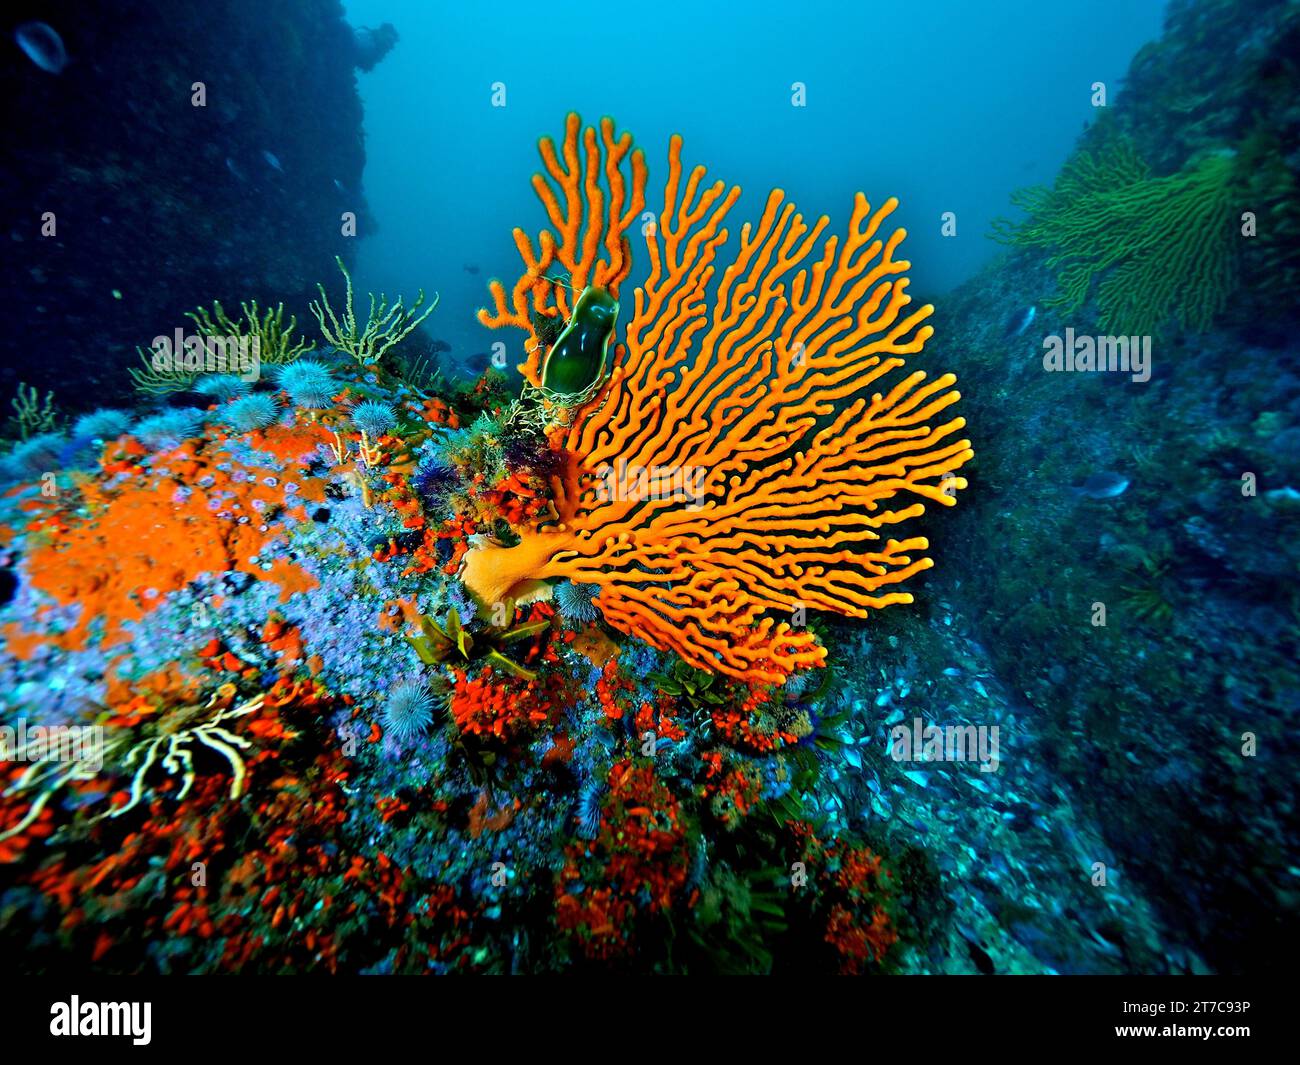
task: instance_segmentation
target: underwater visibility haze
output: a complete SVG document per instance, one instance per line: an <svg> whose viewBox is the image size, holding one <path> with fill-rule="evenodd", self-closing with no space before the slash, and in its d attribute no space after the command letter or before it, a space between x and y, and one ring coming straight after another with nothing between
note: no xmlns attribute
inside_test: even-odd
<svg viewBox="0 0 1300 1065"><path fill-rule="evenodd" d="M354 0L16 4L3 45L5 227L0 440L0 956L9 974L1273 974L1294 962L1300 881L1296 795L1300 585L1300 394L1295 297L1300 268L1300 9L1285 1L670 5L552 28L533 5Z"/></svg>

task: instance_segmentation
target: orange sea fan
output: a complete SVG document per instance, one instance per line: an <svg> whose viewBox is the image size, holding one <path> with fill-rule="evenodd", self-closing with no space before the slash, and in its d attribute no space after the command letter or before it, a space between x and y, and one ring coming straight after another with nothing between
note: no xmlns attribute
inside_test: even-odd
<svg viewBox="0 0 1300 1065"><path fill-rule="evenodd" d="M526 269L509 294L497 279L489 283L496 311L479 310L479 320L488 327L517 326L529 331L528 357L518 370L535 386L540 386L541 345L536 330L537 317L568 320L571 312L570 288L575 295L589 284L606 287L614 297L631 268L631 249L627 231L645 206L646 165L641 150L631 151L632 139L628 132L615 139L612 118L601 119L599 145L595 128L583 130L584 163L579 151L580 117L571 113L566 120L565 136L559 157L551 138L542 138L538 146L547 172L559 190L553 189L543 174L534 174L533 185L559 237L547 229L540 232L536 251L524 229L516 228L512 233ZM569 280L560 284L546 273L557 265L567 271ZM630 192L621 167L630 154L631 173ZM600 183L603 168L605 187Z"/></svg>
<svg viewBox="0 0 1300 1065"><path fill-rule="evenodd" d="M740 195L740 188L703 184L705 169L697 166L683 182L679 137L672 138L663 213L645 237L650 269L607 381L550 439L567 454L565 473L553 480L556 513L513 548L484 543L466 554L463 581L484 602L505 601L540 579L564 578L602 586L596 602L608 623L702 668L741 678L775 680L823 661L826 652L809 632L794 625L806 608L865 618L870 609L913 600L895 586L930 565L925 537L885 538L893 527L924 512L924 499L950 506L966 480L954 474L973 456L960 417L938 419L959 397L952 374L898 373L932 334L929 305L908 312L907 261L893 258L906 231L876 236L897 202L891 198L875 211L857 194L846 238L823 238L827 217L808 226L779 189L770 193L759 224L742 226L739 249L717 278L715 262L729 235L722 223Z"/></svg>

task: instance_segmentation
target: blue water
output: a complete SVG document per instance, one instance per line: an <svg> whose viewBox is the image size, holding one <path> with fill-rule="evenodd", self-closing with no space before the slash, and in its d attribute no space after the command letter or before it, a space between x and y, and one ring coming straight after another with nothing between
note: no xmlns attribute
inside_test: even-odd
<svg viewBox="0 0 1300 1065"><path fill-rule="evenodd" d="M353 25L395 24L402 39L372 72L358 74L366 127L365 192L381 229L360 244L360 284L391 293L422 283L443 297L432 330L462 354L487 345L474 321L489 275L513 278L518 261L509 232L518 225L535 234L544 219L527 179L538 167L538 134L562 135L564 113L576 109L588 122L610 114L648 154L648 208L661 194L668 137L682 134L685 162L746 190L733 219L756 218L770 187L783 187L807 217L825 213L842 225L857 189L875 203L896 195L902 203L894 218L908 229L913 293L935 296L967 278L997 250L985 237L991 219L1008 213L1007 196L1017 187L1051 180L1084 125L1093 120L1092 84L1105 81L1112 102L1133 54L1158 34L1164 3L1154 0L1060 0L1051 4L949 0L923 5L765 2L745 5L744 15L704 5L651 5L612 17L589 11L539 26L536 5L505 1L488 7L407 0L346 0ZM941 215L956 212L957 237L941 236ZM806 107L791 106L793 83L806 84ZM492 107L493 84L506 86L506 107Z"/></svg>

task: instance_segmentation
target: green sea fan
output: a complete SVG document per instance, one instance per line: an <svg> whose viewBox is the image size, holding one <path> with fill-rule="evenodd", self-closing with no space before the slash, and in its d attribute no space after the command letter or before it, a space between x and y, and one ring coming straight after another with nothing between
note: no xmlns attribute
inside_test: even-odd
<svg viewBox="0 0 1300 1065"><path fill-rule="evenodd" d="M371 292L369 312L363 324L358 318L355 309L352 279L341 258L336 256L336 263L345 280L345 300L339 313L335 311L323 286L318 284L320 300L312 302L310 308L318 323L321 333L329 344L350 356L361 368L379 363L387 352L407 338L435 309L439 301L436 294L432 303L421 311L425 301L424 292L420 291L413 305L407 309L401 297L391 303L384 293L377 298Z"/></svg>
<svg viewBox="0 0 1300 1065"><path fill-rule="evenodd" d="M1081 309L1095 288L1102 330L1113 335L1153 335L1173 317L1189 330L1204 331L1224 308L1235 285L1237 266L1233 204L1234 157L1225 151L1202 155L1175 174L1157 178L1128 141L1120 138L1096 153L1081 152L1066 165L1053 188L1029 188L1014 194L1011 201L1031 215L1025 223L995 222L993 238L1012 245L1050 250L1047 265L1056 271L1060 293L1045 302L1068 315Z"/></svg>
<svg viewBox="0 0 1300 1065"><path fill-rule="evenodd" d="M247 338L256 341L259 360L262 365L287 365L315 348L315 341L298 340L293 337L296 327L296 317L291 315L288 324L284 323L284 308L282 302L274 308L261 309L254 299L249 303L240 302L242 318L232 319L219 302L214 302L211 311L203 307L187 313L202 337Z"/></svg>

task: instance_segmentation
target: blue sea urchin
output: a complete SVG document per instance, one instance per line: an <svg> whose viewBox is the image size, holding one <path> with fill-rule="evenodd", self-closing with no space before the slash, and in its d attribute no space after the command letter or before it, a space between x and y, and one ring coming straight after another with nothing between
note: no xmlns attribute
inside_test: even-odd
<svg viewBox="0 0 1300 1065"><path fill-rule="evenodd" d="M317 410L330 406L339 384L325 365L319 361L308 359L300 359L281 368L277 374L277 384L287 392L293 404L304 409Z"/></svg>
<svg viewBox="0 0 1300 1065"><path fill-rule="evenodd" d="M240 431L246 431L263 428L271 424L277 417L280 409L274 396L268 393L252 393L230 402L220 413L222 420L231 427Z"/></svg>
<svg viewBox="0 0 1300 1065"><path fill-rule="evenodd" d="M351 412L352 420L356 429L373 437L381 436L396 426L397 422L396 412L391 406L377 401L366 401L357 405Z"/></svg>
<svg viewBox="0 0 1300 1065"><path fill-rule="evenodd" d="M108 409L100 409L81 416L73 425L72 434L75 439L88 440L96 439L105 440L116 438L128 430L132 420L130 412Z"/></svg>
<svg viewBox="0 0 1300 1065"><path fill-rule="evenodd" d="M202 377L194 386L193 391L197 393L219 401L226 401L246 394L251 390L251 385L239 377L231 374L215 374Z"/></svg>
<svg viewBox="0 0 1300 1065"><path fill-rule="evenodd" d="M587 624L597 619L600 613L592 601L601 590L600 585L592 584L576 583L566 580L559 583L554 589L554 597L557 609L564 621L572 626Z"/></svg>
<svg viewBox="0 0 1300 1065"><path fill-rule="evenodd" d="M408 743L426 731L432 723L435 700L427 682L416 680L401 680L390 689L383 713L383 725L388 734L398 743Z"/></svg>
<svg viewBox="0 0 1300 1065"><path fill-rule="evenodd" d="M134 436L152 448L159 449L176 447L185 440L197 435L201 431L202 413L194 408L180 408L159 413L145 418L135 425L132 431Z"/></svg>
<svg viewBox="0 0 1300 1065"><path fill-rule="evenodd" d="M66 441L60 433L43 433L32 437L16 446L4 459L5 472L10 478L38 477L47 472L59 469L62 463L63 451Z"/></svg>

